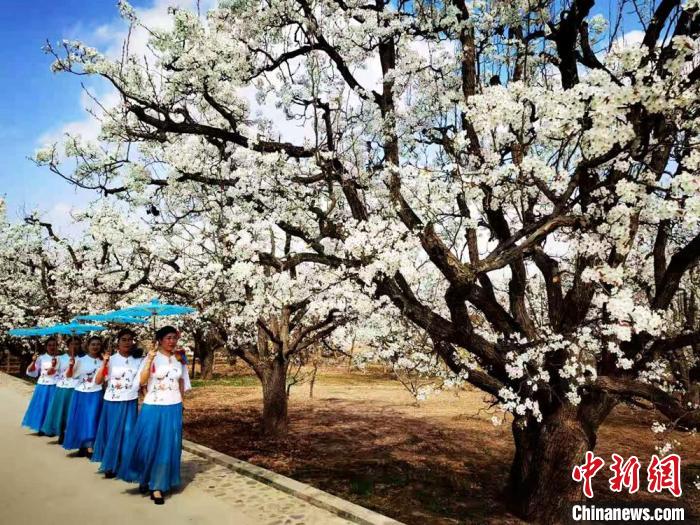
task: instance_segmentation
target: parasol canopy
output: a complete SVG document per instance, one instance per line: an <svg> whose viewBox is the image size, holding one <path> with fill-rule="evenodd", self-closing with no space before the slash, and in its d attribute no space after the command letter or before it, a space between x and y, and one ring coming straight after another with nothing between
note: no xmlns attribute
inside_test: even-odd
<svg viewBox="0 0 700 525"><path fill-rule="evenodd" d="M147 323L147 319L123 315L119 315L111 313L106 313L104 314L83 315L75 317L72 321L91 321L107 323L122 324L143 324Z"/></svg>
<svg viewBox="0 0 700 525"><path fill-rule="evenodd" d="M106 315L118 316L143 317L152 318L153 322L153 327L155 330L155 325L156 317L163 316L170 316L191 314L196 312L196 309L186 306L162 303L157 298L153 298L150 302L136 305L110 312Z"/></svg>
<svg viewBox="0 0 700 525"><path fill-rule="evenodd" d="M70 335L81 335L86 333L106 330L106 327L99 325L95 325L75 323L70 323L68 324L59 324L47 327L41 329L42 335L53 335L57 334Z"/></svg>
<svg viewBox="0 0 700 525"><path fill-rule="evenodd" d="M31 328L16 328L8 330L8 335L15 337L32 337L41 336L45 335L41 327L33 327Z"/></svg>

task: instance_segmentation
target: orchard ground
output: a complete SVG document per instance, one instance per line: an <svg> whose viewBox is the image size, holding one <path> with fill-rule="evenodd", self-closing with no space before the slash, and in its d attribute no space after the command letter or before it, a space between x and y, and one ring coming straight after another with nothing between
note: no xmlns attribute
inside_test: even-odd
<svg viewBox="0 0 700 525"><path fill-rule="evenodd" d="M309 384L292 387L289 409L290 429L287 438L275 440L262 438L260 430L261 392L256 379L234 370L209 382L197 381L186 402L185 435L190 439L225 453L294 478L411 525L469 523L523 523L507 512L501 497L514 451L509 418L495 428L491 418L502 413L491 408L486 395L473 389L438 394L417 405L405 389L389 376L378 372L361 373L335 369L320 370L314 389L314 399L309 399ZM652 411L620 405L601 428L595 452L607 462L594 481L595 498L590 503L622 500L685 507L687 523L700 521L700 492L693 483L700 471L700 450L695 436L677 432L654 434L650 428L653 421L664 419ZM646 467L655 447L669 441L678 442L675 450L682 456L683 496L677 499L667 493L652 495L646 491ZM610 456L614 452L626 457L636 455L641 461L640 479L641 487L637 495L613 496L608 487Z"/></svg>

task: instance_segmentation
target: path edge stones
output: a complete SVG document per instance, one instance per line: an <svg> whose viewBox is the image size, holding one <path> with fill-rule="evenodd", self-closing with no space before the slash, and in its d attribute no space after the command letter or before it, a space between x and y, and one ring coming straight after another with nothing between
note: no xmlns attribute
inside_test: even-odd
<svg viewBox="0 0 700 525"><path fill-rule="evenodd" d="M350 521L363 525L404 525L403 523L375 512L311 486L266 469L241 460L188 440L183 439L183 450L216 464L226 467L240 474L273 487L277 489ZM22 387L31 393L32 383L0 371L0 383L4 380Z"/></svg>
<svg viewBox="0 0 700 525"><path fill-rule="evenodd" d="M271 486L339 516L346 519L362 525L404 525L400 522L301 482L222 453L188 440L183 439L183 450L230 469L240 474Z"/></svg>

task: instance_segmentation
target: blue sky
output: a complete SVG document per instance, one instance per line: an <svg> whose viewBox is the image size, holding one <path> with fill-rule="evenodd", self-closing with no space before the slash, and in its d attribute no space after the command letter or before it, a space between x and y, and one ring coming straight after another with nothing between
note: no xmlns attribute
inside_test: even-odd
<svg viewBox="0 0 700 525"><path fill-rule="evenodd" d="M87 200L96 197L93 193L79 192L46 169L37 168L28 158L49 137L58 138L65 127L84 125L86 120L85 103L81 98L81 82L87 79L64 74L54 74L49 70L53 58L43 53L42 47L47 39L54 44L65 38L82 40L102 50L112 45L124 26L119 18L116 0L5 0L0 11L0 79L0 99L2 103L0 116L0 194L6 198L10 219L20 219L24 210L40 209L48 219L60 225L69 223L68 211L73 206L81 207ZM194 4L194 0L135 0L131 2L144 16L144 21L159 22L169 4ZM607 16L607 1L598 8ZM203 7L214 0L201 1Z"/></svg>
<svg viewBox="0 0 700 525"><path fill-rule="evenodd" d="M116 0L5 0L0 11L0 79L0 99L2 103L0 114L0 194L6 198L9 219L19 220L25 210L40 209L48 219L62 226L70 221L68 214L71 207L81 207L96 196L93 192L76 191L72 186L44 168L38 168L27 158L48 139L60 137L64 128L82 129L88 121L81 82L91 82L87 87L100 93L99 85L89 79L51 72L52 57L41 51L46 39L55 44L64 39L79 39L104 51L118 39L125 27L119 16ZM188 4L186 0L137 0L130 2L150 21L164 19L168 4Z"/></svg>
<svg viewBox="0 0 700 525"><path fill-rule="evenodd" d="M36 168L28 158L40 144L40 137L59 130L64 123L83 119L85 114L80 99L81 88L79 79L65 75L57 75L50 72L51 57L43 53L42 47L46 39L56 43L62 39L89 35L98 27L118 19L118 12L114 0L6 0L0 13L0 47L4 56L0 57L0 98L4 106L0 114L0 156L3 160L0 170L0 193L6 196L10 218L17 218L24 207L30 209L37 207L54 215L66 210L66 205L80 202L85 196L76 194L72 188L44 169Z"/></svg>

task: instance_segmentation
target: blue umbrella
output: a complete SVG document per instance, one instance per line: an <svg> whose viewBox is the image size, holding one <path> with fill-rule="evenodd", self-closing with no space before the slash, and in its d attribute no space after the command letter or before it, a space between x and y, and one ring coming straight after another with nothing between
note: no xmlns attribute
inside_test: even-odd
<svg viewBox="0 0 700 525"><path fill-rule="evenodd" d="M56 334L73 335L80 335L91 332L106 330L106 327L99 325L93 325L74 323L68 324L59 324L41 329L44 335L52 335Z"/></svg>
<svg viewBox="0 0 700 525"><path fill-rule="evenodd" d="M45 335L40 327L35 327L33 328L20 328L10 329L8 332L9 335L15 337L33 337Z"/></svg>
<svg viewBox="0 0 700 525"><path fill-rule="evenodd" d="M129 307L108 313L108 315L141 317L149 317L153 319L153 327L155 331L155 321L157 316L164 316L183 315L196 312L196 309L190 307L178 305L174 305L162 303L155 297L149 303L139 304Z"/></svg>
<svg viewBox="0 0 700 525"><path fill-rule="evenodd" d="M93 314L77 316L71 321L95 321L107 324L143 324L148 323L146 319L134 317L130 317L122 315L118 315L110 313L106 313L102 314ZM107 345L111 346L111 341L109 341Z"/></svg>
<svg viewBox="0 0 700 525"><path fill-rule="evenodd" d="M83 315L75 317L72 321L94 321L107 323L124 324L145 324L148 320L141 318L122 315L118 315L110 313L106 313L104 314Z"/></svg>
<svg viewBox="0 0 700 525"><path fill-rule="evenodd" d="M17 328L8 330L8 335L15 337L25 337L30 338L35 337L39 337L47 334L44 333L44 328L38 327L33 327L31 328ZM31 350L38 351L37 347L35 347Z"/></svg>

